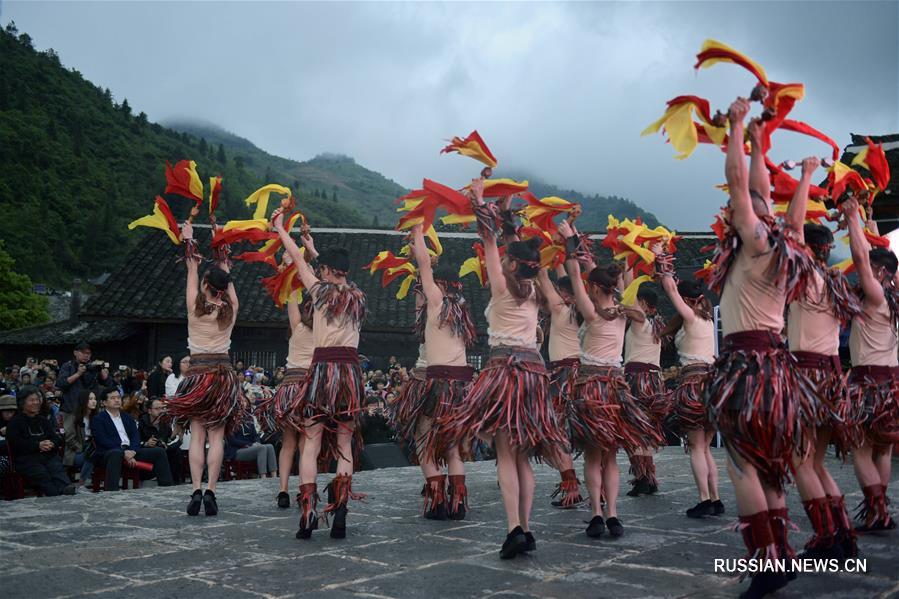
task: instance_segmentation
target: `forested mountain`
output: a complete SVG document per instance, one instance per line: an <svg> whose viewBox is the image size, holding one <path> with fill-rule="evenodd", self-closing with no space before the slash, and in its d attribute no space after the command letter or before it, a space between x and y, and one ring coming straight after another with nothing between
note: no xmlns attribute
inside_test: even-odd
<svg viewBox="0 0 899 599"><path fill-rule="evenodd" d="M268 154L247 140L214 126L185 120L165 126L154 122L123 98L119 103L110 89L94 85L73 68L64 68L55 50L36 51L30 37L10 24L0 34L0 236L8 253L15 259L17 271L29 275L32 281L66 289L74 276L86 279L115 269L140 235L159 233L127 230L127 222L151 212L154 197L165 189L164 161L195 160L204 182L212 175L223 175L219 220L249 215L241 200L265 183L278 183L292 188L313 226L392 227L397 217L393 200L408 191L402 186L360 165L349 157L324 153L304 163ZM642 215L652 225L656 219L626 200L563 191L522 174L532 182L532 189L538 196L558 195L584 204L581 230L604 229L609 211L621 217ZM191 202L173 195L169 202L178 218L186 216Z"/></svg>

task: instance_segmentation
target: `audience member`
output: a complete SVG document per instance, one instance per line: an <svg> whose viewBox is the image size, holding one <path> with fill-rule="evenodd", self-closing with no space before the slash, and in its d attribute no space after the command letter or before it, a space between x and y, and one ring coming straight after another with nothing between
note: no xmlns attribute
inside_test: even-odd
<svg viewBox="0 0 899 599"><path fill-rule="evenodd" d="M148 412L139 419L139 430L142 446L147 448L160 447L165 450L174 484L180 483L182 479L182 458L180 444L180 439L175 437L169 418L166 413L164 400L157 398L151 398L148 402Z"/></svg>
<svg viewBox="0 0 899 599"><path fill-rule="evenodd" d="M271 477L277 471L277 460L274 445L260 443L252 415L247 414L240 426L232 435L227 437L225 443L225 460L256 461L259 474Z"/></svg>
<svg viewBox="0 0 899 599"><path fill-rule="evenodd" d="M0 476L4 475L10 470L9 465L9 457L7 445L7 427L10 421L16 413L17 406L15 397L11 395L2 395L0 398Z"/></svg>
<svg viewBox="0 0 899 599"><path fill-rule="evenodd" d="M172 356L164 355L158 361L154 369L149 375L147 379L147 386L146 393L148 397L164 397L166 394L165 384L168 377L172 372L173 362Z"/></svg>
<svg viewBox="0 0 899 599"><path fill-rule="evenodd" d="M69 495L76 493L75 486L71 484L58 454L58 449L62 442L49 420L40 413L44 399L41 392L36 386L20 387L18 398L19 412L12 418L7 426L7 440L10 447L16 470L28 483L37 488L46 496Z"/></svg>
<svg viewBox="0 0 899 599"><path fill-rule="evenodd" d="M64 466L72 466L80 469L80 482L85 485L89 484L93 468L93 442L91 438L91 421L98 412L98 403L96 395L93 391L83 390L79 396L75 411L64 415L65 447L63 462Z"/></svg>
<svg viewBox="0 0 899 599"><path fill-rule="evenodd" d="M91 361L92 354L89 344L82 342L77 344L73 352L74 359L62 365L57 378L56 388L63 393L61 410L69 414L74 411L80 393L84 390L92 390L101 385L107 386L108 370L104 377L102 361Z"/></svg>
<svg viewBox="0 0 899 599"><path fill-rule="evenodd" d="M191 359L189 355L182 356L178 363L174 365L172 373L166 378L165 385L165 397L172 397L176 394L178 386L179 386L190 366L190 361Z"/></svg>
<svg viewBox="0 0 899 599"><path fill-rule="evenodd" d="M95 466L104 466L106 471L105 490L110 491L119 490L123 462L130 466L134 467L136 461L152 463L154 473L160 486L169 486L173 484L166 454L162 447L140 447L140 436L136 421L129 415L121 411L121 397L116 389L104 388L101 392L99 398L107 410L92 418L91 429L96 446L94 460Z"/></svg>

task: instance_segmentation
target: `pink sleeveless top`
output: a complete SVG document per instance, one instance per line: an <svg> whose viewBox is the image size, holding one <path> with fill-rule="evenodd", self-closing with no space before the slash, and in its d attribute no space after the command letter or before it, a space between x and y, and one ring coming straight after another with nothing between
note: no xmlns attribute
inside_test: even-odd
<svg viewBox="0 0 899 599"><path fill-rule="evenodd" d="M697 317L690 323L685 322L675 335L675 345L679 354L679 360L682 365L697 364L710 364L714 362L715 356L715 330L713 321Z"/></svg>
<svg viewBox="0 0 899 599"><path fill-rule="evenodd" d="M885 366L892 367L897 366L897 351L899 351L899 339L896 332L892 326L888 304L884 302L873 311L866 307L862 314L853 318L850 331L849 344L851 362L853 366Z"/></svg>
<svg viewBox="0 0 899 599"><path fill-rule="evenodd" d="M500 293L494 293L485 311L488 324L488 346L493 347L503 346L512 347L523 347L537 349L537 340L538 307L535 297L536 292L532 290L530 297L519 305L518 301L507 288Z"/></svg>
<svg viewBox="0 0 899 599"><path fill-rule="evenodd" d="M548 346L548 353L550 361L558 361L570 358L578 358L580 354L580 342L578 334L579 326L574 316L574 310L572 306L564 305L558 311L551 313L551 319Z"/></svg>
<svg viewBox="0 0 899 599"><path fill-rule="evenodd" d="M585 323L586 327L583 342L583 350L581 354L581 362L586 365L605 366L621 366L623 345L627 320L622 314L613 320L607 320L599 316L591 322Z"/></svg>
<svg viewBox="0 0 899 599"><path fill-rule="evenodd" d="M463 338L453 334L449 326L440 327L440 306L428 306L425 330L425 348L427 365L434 366L467 366L465 342Z"/></svg>
<svg viewBox="0 0 899 599"><path fill-rule="evenodd" d="M314 341L313 330L301 322L292 332L289 342L289 347L286 365L289 368L302 368L307 369L310 367L315 346Z"/></svg>
<svg viewBox="0 0 899 599"><path fill-rule="evenodd" d="M352 321L345 317L338 317L329 323L325 309L317 309L313 310L313 331L314 347L347 347L358 348L360 333ZM317 285L313 289L313 293L320 292L323 288Z"/></svg>
<svg viewBox="0 0 899 599"><path fill-rule="evenodd" d="M624 343L624 363L638 362L660 366L661 343L653 339L651 320L647 319L640 323L631 320L626 332Z"/></svg>
<svg viewBox="0 0 899 599"><path fill-rule="evenodd" d="M806 294L798 301L791 303L788 308L787 333L789 348L792 352L800 351L817 353L831 356L838 355L840 323L835 314L834 307L828 297L826 290L826 284L821 274L815 269L812 279L809 283Z"/></svg>
<svg viewBox="0 0 899 599"><path fill-rule="evenodd" d="M217 320L218 308L210 314L205 314L197 317L192 309L188 313L188 350L193 354L225 354L229 352L231 341L231 335L237 315L225 329L220 329Z"/></svg>
<svg viewBox="0 0 899 599"><path fill-rule="evenodd" d="M784 326L785 284L774 285L765 272L774 256L773 251L757 256L751 256L752 250L744 245L738 250L729 270L720 299L720 313L724 336L743 331L758 330L767 330L779 335Z"/></svg>

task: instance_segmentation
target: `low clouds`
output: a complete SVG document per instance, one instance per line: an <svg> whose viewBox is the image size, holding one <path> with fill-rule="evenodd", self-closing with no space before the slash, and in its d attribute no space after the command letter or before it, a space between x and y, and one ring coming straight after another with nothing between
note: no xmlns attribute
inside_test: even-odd
<svg viewBox="0 0 899 599"><path fill-rule="evenodd" d="M324 151L342 152L410 188L426 176L457 185L478 171L467 159L437 156L443 139L478 128L503 165L532 172L551 182L585 192L628 197L674 227L686 230L705 229L724 197L712 187L723 179L723 156L703 146L688 161L677 161L660 137L639 138L639 132L662 113L666 99L685 93L704 95L723 110L736 93L748 94L753 82L742 70L725 64L695 75L692 69L694 56L705 37L720 39L756 58L775 81L804 81L808 94L793 113L846 145L850 132L879 134L899 131L897 55L899 13L896 2L500 3L158 3L5 2L1 20L13 20L42 48L55 47L63 62L156 120L191 116L217 123L275 154L302 160ZM784 132L775 141L774 159L799 158L813 152L823 154L822 145Z"/></svg>

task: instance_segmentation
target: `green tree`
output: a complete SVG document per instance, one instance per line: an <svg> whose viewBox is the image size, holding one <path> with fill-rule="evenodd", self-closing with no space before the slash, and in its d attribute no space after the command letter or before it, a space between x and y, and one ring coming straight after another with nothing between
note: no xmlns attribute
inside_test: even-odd
<svg viewBox="0 0 899 599"><path fill-rule="evenodd" d="M30 278L26 275L17 273L14 269L15 262L10 255L4 251L2 242L0 242L0 330L14 329L47 322L49 318L46 297L35 295Z"/></svg>
<svg viewBox="0 0 899 599"><path fill-rule="evenodd" d="M223 144L220 143L218 147L217 157L217 161L222 164L226 164L226 156Z"/></svg>

